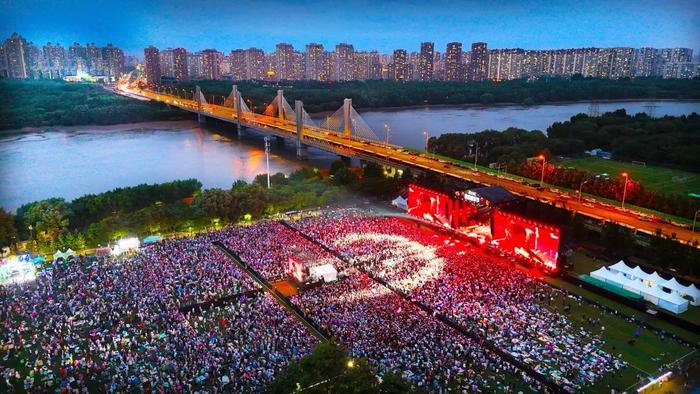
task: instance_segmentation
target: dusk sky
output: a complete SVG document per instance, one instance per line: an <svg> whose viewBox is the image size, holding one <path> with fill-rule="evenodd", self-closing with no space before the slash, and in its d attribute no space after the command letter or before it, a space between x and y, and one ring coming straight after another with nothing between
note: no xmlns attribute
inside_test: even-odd
<svg viewBox="0 0 700 394"><path fill-rule="evenodd" d="M331 49L339 42L350 42L358 50L376 49L387 54L398 47L418 52L421 41L434 41L437 50L444 51L446 42L459 41L467 44L477 41L486 41L490 48L518 48L546 49L596 46L601 47L620 46L689 47L700 51L700 1L607 1L603 0L547 1L342 1L179 1L93 1L0 0L0 34L4 39L16 31L34 43L59 42L67 46L72 42L104 44L111 43L122 48L129 54L143 57L143 48L151 44L161 48L182 46L190 50L216 48L226 53L235 48L259 47L269 52L279 42L290 42L300 51L308 42L318 42Z"/></svg>

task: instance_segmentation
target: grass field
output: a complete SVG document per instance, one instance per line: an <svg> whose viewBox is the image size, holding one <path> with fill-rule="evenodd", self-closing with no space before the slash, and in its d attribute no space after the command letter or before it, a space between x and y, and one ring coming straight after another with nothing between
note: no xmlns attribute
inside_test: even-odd
<svg viewBox="0 0 700 394"><path fill-rule="evenodd" d="M594 334L600 335L605 339L604 350L609 353L620 357L628 363L627 367L614 374L610 373L593 386L582 391L589 392L608 392L607 385L622 390L626 389L638 382L638 375L645 377L659 375L659 369L662 365L673 362L693 352L693 348L677 342L669 337L662 337L622 318L603 311L585 302L575 302L566 297L559 297L548 307L568 317L573 324ZM565 312L564 305L571 305L570 312ZM639 329L639 337L634 336ZM633 344L629 342L635 340Z"/></svg>
<svg viewBox="0 0 700 394"><path fill-rule="evenodd" d="M611 177L615 177L625 171L629 173L630 179L640 182L644 187L658 191L663 192L679 193L685 195L693 192L700 193L700 174L660 167L637 165L631 163L608 160L592 157L587 158L569 159L561 160L558 164L569 166L599 174L600 173L608 173Z"/></svg>

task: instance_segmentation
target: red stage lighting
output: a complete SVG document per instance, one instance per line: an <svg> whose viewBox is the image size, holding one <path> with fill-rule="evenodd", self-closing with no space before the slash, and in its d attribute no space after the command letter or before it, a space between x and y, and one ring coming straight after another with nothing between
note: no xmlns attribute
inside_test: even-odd
<svg viewBox="0 0 700 394"><path fill-rule="evenodd" d="M549 271L556 271L560 238L560 230L555 227L548 225L514 214L495 211L492 217L492 242L505 252L526 260Z"/></svg>
<svg viewBox="0 0 700 394"><path fill-rule="evenodd" d="M473 216L476 211L476 206L461 199L453 198L445 194L413 184L408 185L407 212L414 216L445 227L454 229L464 226L468 223L469 218Z"/></svg>

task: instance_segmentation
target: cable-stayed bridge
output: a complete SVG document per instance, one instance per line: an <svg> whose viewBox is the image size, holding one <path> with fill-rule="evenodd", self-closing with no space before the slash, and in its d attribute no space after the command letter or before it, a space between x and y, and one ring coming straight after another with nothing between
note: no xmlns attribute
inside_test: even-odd
<svg viewBox="0 0 700 394"><path fill-rule="evenodd" d="M201 123L208 117L235 124L239 133L246 129L252 129L284 139L294 141L298 158L303 159L307 157L307 147L313 147L334 153L343 157L354 158L396 168L409 168L432 172L488 186L499 185L517 195L567 209L600 220L609 221L650 234L660 233L681 242L699 247L700 235L686 226L671 222L656 222L636 211L598 202L591 199L579 199L574 195L551 188L535 188L522 181L506 175L488 172L469 166L442 159L434 155L413 152L396 145L389 144L387 139L381 139L353 108L351 99L345 99L342 107L317 125L306 112L301 101L296 99L293 108L285 99L282 90L278 90L274 99L261 114L251 111L235 84L227 98L210 96L209 101L198 86L191 92L170 87L144 88L133 81L121 80L116 89L119 94L136 99L158 101L196 114Z"/></svg>

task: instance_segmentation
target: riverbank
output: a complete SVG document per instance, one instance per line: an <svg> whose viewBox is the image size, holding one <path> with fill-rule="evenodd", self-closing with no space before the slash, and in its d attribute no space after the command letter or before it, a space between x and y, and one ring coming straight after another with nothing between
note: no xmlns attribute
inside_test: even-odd
<svg viewBox="0 0 700 394"><path fill-rule="evenodd" d="M365 107L355 108L360 112L386 112L419 109L483 109L509 107L518 107L527 109L548 106L553 106L577 104L587 104L596 103L600 104L621 103L640 103L644 102L655 103L668 103L672 102L689 103L700 103L700 99L667 99L639 98L637 99L618 99L596 100L581 100L559 101L547 102L528 105L522 103L512 102L491 103L487 105L476 103L454 104L435 104L415 105L395 107ZM327 111L323 112L308 114L313 118L331 115L336 111Z"/></svg>

